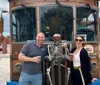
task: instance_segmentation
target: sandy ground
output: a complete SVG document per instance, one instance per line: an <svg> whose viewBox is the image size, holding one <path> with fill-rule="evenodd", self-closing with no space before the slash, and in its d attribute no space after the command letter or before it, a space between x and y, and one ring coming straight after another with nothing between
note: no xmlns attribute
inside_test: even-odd
<svg viewBox="0 0 100 85"><path fill-rule="evenodd" d="M6 81L9 81L10 79L10 56L7 54L1 54L0 52L0 85L6 85Z"/></svg>

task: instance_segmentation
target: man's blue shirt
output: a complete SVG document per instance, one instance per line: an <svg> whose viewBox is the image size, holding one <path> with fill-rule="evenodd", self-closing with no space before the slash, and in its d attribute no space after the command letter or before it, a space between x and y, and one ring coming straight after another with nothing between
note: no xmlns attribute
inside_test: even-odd
<svg viewBox="0 0 100 85"><path fill-rule="evenodd" d="M22 48L21 53L23 53L25 56L30 57L32 58L37 56L41 56L41 62L40 63L32 62L23 62L22 67L22 72L24 72L30 74L37 74L42 72L41 68L42 69L41 67L42 63L41 63L43 59L43 57L45 57L48 53L47 47L44 45L43 45L40 47L38 47L35 43L31 42L31 43L26 44L26 46Z"/></svg>

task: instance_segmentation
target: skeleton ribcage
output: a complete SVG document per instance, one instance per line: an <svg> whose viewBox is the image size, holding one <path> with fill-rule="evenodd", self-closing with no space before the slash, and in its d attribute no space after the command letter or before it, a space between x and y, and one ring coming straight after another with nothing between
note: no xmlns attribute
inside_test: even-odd
<svg viewBox="0 0 100 85"><path fill-rule="evenodd" d="M49 56L48 56L51 61L53 59L64 58L65 53L66 54L65 50L66 52L66 48L65 48L61 45L58 46L54 45L48 45L48 48Z"/></svg>
<svg viewBox="0 0 100 85"><path fill-rule="evenodd" d="M61 46L57 46L51 45L48 50L49 50L50 55L56 57L62 57L63 56L62 53L62 47Z"/></svg>

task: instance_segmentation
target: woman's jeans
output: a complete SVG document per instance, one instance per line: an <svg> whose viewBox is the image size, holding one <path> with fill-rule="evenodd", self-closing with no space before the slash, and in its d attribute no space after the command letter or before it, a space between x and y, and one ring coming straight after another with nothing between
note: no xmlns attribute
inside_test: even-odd
<svg viewBox="0 0 100 85"><path fill-rule="evenodd" d="M42 85L42 73L40 74L32 75L21 72L19 81L19 85Z"/></svg>

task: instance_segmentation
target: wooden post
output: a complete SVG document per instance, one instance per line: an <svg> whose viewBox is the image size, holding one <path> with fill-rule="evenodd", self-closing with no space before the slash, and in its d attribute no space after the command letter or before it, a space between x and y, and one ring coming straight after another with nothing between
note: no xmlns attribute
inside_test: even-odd
<svg viewBox="0 0 100 85"><path fill-rule="evenodd" d="M2 43L2 52L3 54L7 53L7 42L4 40Z"/></svg>
<svg viewBox="0 0 100 85"><path fill-rule="evenodd" d="M3 26L4 28L3 23L3 18L0 18L0 33L4 32L3 31Z"/></svg>
<svg viewBox="0 0 100 85"><path fill-rule="evenodd" d="M99 70L98 69L99 73L99 79L100 77L100 19L99 17L99 22L98 29L99 27L98 32L98 60L99 58L98 62L98 66Z"/></svg>
<svg viewBox="0 0 100 85"><path fill-rule="evenodd" d="M43 62L43 79L44 77L43 81L43 85L50 85L50 80L49 82L48 76L46 72L47 72L47 67L48 69L51 65L50 72L50 74L52 82L52 85L63 85L61 84L66 85L68 85L68 81L67 76L68 72L67 71L67 60L65 59L61 61L58 61L58 65L54 65L54 62L52 61L47 60L49 59L44 59Z"/></svg>

